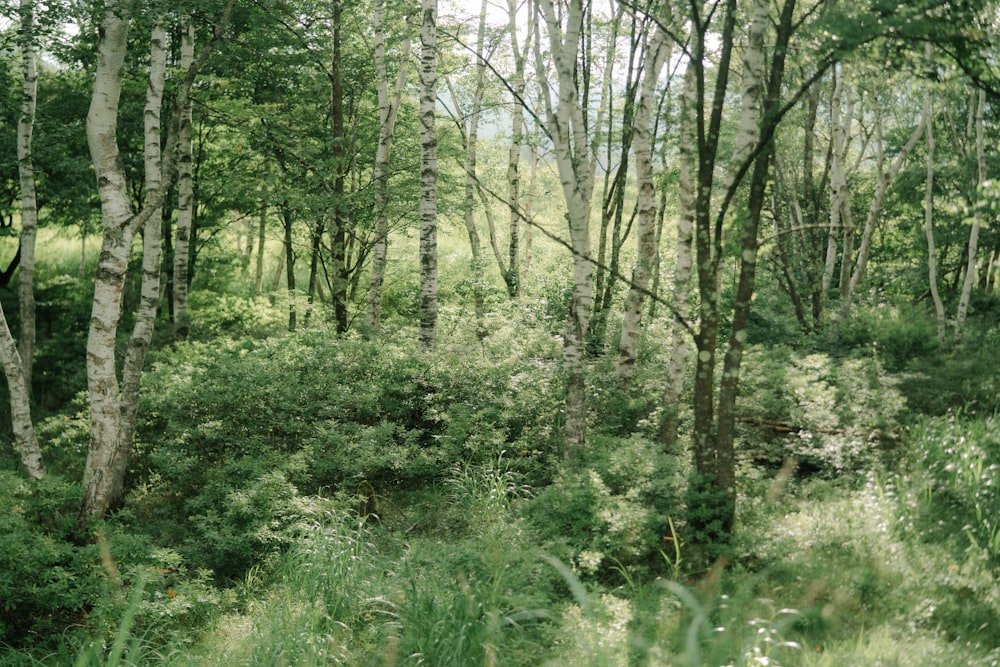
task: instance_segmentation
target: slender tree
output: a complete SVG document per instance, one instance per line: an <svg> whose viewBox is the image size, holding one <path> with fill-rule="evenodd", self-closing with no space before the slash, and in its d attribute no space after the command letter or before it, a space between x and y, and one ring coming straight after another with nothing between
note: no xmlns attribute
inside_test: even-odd
<svg viewBox="0 0 1000 667"><path fill-rule="evenodd" d="M654 184L653 151L653 129L652 112L656 95L656 85L663 67L671 54L671 42L663 29L657 27L653 32L645 48L651 54L645 62L642 81L636 107L633 144L637 174L638 195L637 214L637 256L625 302L622 327L618 349L617 373L624 386L628 387L634 375L645 294L651 277L656 256L656 233L657 199Z"/></svg>
<svg viewBox="0 0 1000 667"><path fill-rule="evenodd" d="M967 261L964 280L956 315L955 330L955 342L961 342L964 334L964 330L972 288L976 280L977 258L979 234L982 223L982 212L981 207L976 205L974 215L974 219L970 232L967 248ZM986 165L984 127L985 90L979 89L977 97L977 101L975 105L975 136L977 171L977 187L981 189L986 181Z"/></svg>
<svg viewBox="0 0 1000 667"><path fill-rule="evenodd" d="M22 65L22 98L17 130L18 134L17 152L21 206L21 231L19 249L19 268L18 287L20 314L19 350L26 382L30 393L34 352L36 339L34 283L35 253L38 208L32 152L32 138L35 121L38 76L36 64L34 8L34 0L20 0L20 13L19 42Z"/></svg>
<svg viewBox="0 0 1000 667"><path fill-rule="evenodd" d="M924 207L924 229L928 254L927 265L929 288L936 315L938 337L943 340L945 333L945 316L943 303L939 293L938 285L937 256L933 223L934 184L935 168L934 162L935 146L933 127L934 118L931 88L931 82L927 81L924 88L923 105L923 119L925 126L926 156L926 173ZM933 47L929 42L925 49L925 58L929 63L932 57Z"/></svg>
<svg viewBox="0 0 1000 667"><path fill-rule="evenodd" d="M130 448L135 413L131 406L136 397L124 393L138 390L139 382L128 377L120 384L117 372L117 337L129 260L135 235L151 216L155 218L174 173L173 152L177 145L179 120L195 77L211 50L208 46L187 71L179 86L173 110L175 121L170 125L162 160L160 186L149 193L141 211L133 213L127 180L117 140L118 114L132 5L125 0L110 0L106 3L97 45L97 62L90 107L87 118L87 135L101 202L103 238L96 276L91 319L87 342L87 379L91 418L90 445L83 475L84 496L79 517L81 522L103 515L123 499L125 466ZM234 0L230 0L216 26L213 44L219 39L232 13ZM152 334L152 322L140 319L137 328L141 337ZM129 351L145 351L147 341L130 342ZM141 373L141 360L127 361L124 365ZM144 296L151 291L151 282L144 281ZM147 98L155 94L155 85L147 88ZM144 274L152 274L151 268L144 261Z"/></svg>
<svg viewBox="0 0 1000 667"><path fill-rule="evenodd" d="M420 230L420 261L419 336L420 348L425 351L433 350L436 344L437 308L437 136L435 122L436 90L437 86L437 0L422 0L420 86L420 141L421 145Z"/></svg>
<svg viewBox="0 0 1000 667"><path fill-rule="evenodd" d="M585 11L583 0L571 0L558 14L553 0L537 0L535 7L541 18L536 24L534 39L536 73L542 93L547 121L546 130L554 148L556 163L567 208L567 217L573 256L573 283L563 345L563 364L567 376L564 431L564 453L567 457L586 444L587 418L585 347L592 302L591 282L594 262L591 258L590 221L591 202L594 186L594 158L588 133L581 86L590 76L578 70L578 64L583 36ZM547 65L544 61L540 32L541 24L546 26L547 45L556 79L555 88L557 99L552 101Z"/></svg>
<svg viewBox="0 0 1000 667"><path fill-rule="evenodd" d="M31 283L32 268L26 269L22 258L19 279L22 321L22 344L20 350L12 335L3 310L0 305L0 359L7 379L15 446L19 453L24 468L29 477L36 479L44 477L46 473L41 452L33 426L30 398L30 359L33 344L24 345L25 337L34 340L34 305ZM21 0L20 32L19 37L22 59L22 102L18 125L18 166L21 196L22 234L18 254L23 256L26 243L33 249L36 214L35 186L31 153L31 140L34 123L37 77L35 66L34 35L34 8L31 0ZM29 291L30 312L25 313L25 290ZM28 324L23 323L26 315L31 319Z"/></svg>
<svg viewBox="0 0 1000 667"><path fill-rule="evenodd" d="M374 52L375 80L378 99L379 133L372 178L374 191L374 239L372 252L370 285L368 294L365 327L370 330L377 330L380 323L389 231L388 207L389 201L389 165L396 123L406 80L407 65L411 46L410 33L413 17L407 17L407 27L400 46L400 57L394 85L390 93L386 62L385 0L374 0Z"/></svg>
<svg viewBox="0 0 1000 667"><path fill-rule="evenodd" d="M194 204L193 157L193 104L189 97L181 111L178 147L178 177L177 188L178 194L177 217L175 229L173 279L173 312L175 337L182 339L187 338L190 326L190 316L188 296L189 277L190 245L193 226ZM182 70L189 70L194 60L194 26L189 15L183 21L181 41L181 54L180 63Z"/></svg>
<svg viewBox="0 0 1000 667"><path fill-rule="evenodd" d="M461 105L450 79L446 79L452 101L455 121L465 148L463 169L465 174L464 185L463 218L470 245L474 304L477 336L481 339L485 336L485 274L480 240L475 215L475 203L479 182L477 171L479 128L485 91L486 59L485 55L486 21L489 0L483 0L479 14L475 54L474 76L471 107L467 113L461 113ZM495 234L490 234L496 246ZM490 224L491 231L496 224Z"/></svg>

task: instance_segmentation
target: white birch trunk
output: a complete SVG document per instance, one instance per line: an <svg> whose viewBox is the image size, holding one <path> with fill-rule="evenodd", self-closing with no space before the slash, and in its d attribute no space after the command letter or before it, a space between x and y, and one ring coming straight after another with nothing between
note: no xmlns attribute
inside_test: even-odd
<svg viewBox="0 0 1000 667"><path fill-rule="evenodd" d="M152 28L150 47L150 67L144 114L146 207L154 211L146 219L143 230L142 270L139 305L133 330L128 342L122 373L121 410L118 439L123 452L115 460L116 468L113 472L115 479L124 480L134 431L139 399L141 378L147 352L152 339L161 294L160 281L162 206L156 202L162 200L162 165L160 143L160 120L166 69L166 33L161 22Z"/></svg>
<svg viewBox="0 0 1000 667"><path fill-rule="evenodd" d="M521 198L520 177L520 163L523 144L524 122L524 96L526 88L525 65L532 32L531 22L534 21L534 12L528 11L527 37L522 48L518 45L517 0L507 0L508 21L508 29L515 68L513 79L510 83L512 91L512 129L507 171L509 216L509 233L506 269L499 255L497 260L505 279L509 295L515 297L519 296L521 279L520 270L521 239L520 234L520 202Z"/></svg>
<svg viewBox="0 0 1000 667"><path fill-rule="evenodd" d="M841 251L842 258L838 285L841 301L849 289L852 263L854 252L854 230L853 219L850 203L846 166L851 135L851 124L854 112L853 97L850 90L847 86L848 78L842 71L841 77L847 98L845 108L841 116L840 129L835 131L840 133L839 176L841 191L838 197L842 230L843 244Z"/></svg>
<svg viewBox="0 0 1000 667"><path fill-rule="evenodd" d="M129 24L128 7L115 0L110 0L106 6L98 48L93 94L87 118L87 135L98 184L103 220L103 242L97 269L91 321L87 345L87 374L91 413L91 442L83 476L84 496L81 518L85 520L93 516L103 516L113 501L117 485L112 473L122 452L119 440L120 406L115 354L116 337L121 310L121 299L134 232L125 175L121 165L117 143L117 118Z"/></svg>
<svg viewBox="0 0 1000 667"><path fill-rule="evenodd" d="M178 175L177 189L178 193L177 217L175 231L173 273L173 299L174 333L177 338L184 339L188 337L190 326L190 315L188 294L189 276L190 241L192 232L194 199L193 190L193 104L188 96L181 109L177 153ZM183 71L187 71L194 62L194 25L189 15L184 20L181 42L180 64Z"/></svg>
<svg viewBox="0 0 1000 667"><path fill-rule="evenodd" d="M437 142L435 122L437 71L437 0L422 0L421 50L420 77L421 86L419 115L421 152L420 187L420 254L419 346L422 351L432 351L436 344L437 296Z"/></svg>
<svg viewBox="0 0 1000 667"><path fill-rule="evenodd" d="M40 479L46 475L41 451L34 431L30 408L30 389L31 357L34 345L34 305L33 282L35 232L37 225L37 207L31 145L36 103L37 77L35 58L33 7L32 0L20 0L20 31L19 40L23 65L22 74L23 86L21 110L18 124L17 147L21 201L22 230L20 243L19 290L22 323L20 351L15 341L0 305L0 356L8 386L15 446L28 476L33 479Z"/></svg>
<svg viewBox="0 0 1000 667"><path fill-rule="evenodd" d="M686 374L691 358L693 348L689 332L683 325L680 318L690 311L690 294L694 257L693 249L698 160L695 111L697 102L697 87L694 68L689 67L685 73L683 94L681 104L681 139L679 147L679 208L677 224L677 242L672 293L673 313L671 331L670 357L665 384L663 399L664 414L659 426L659 437L668 449L672 449L678 439L679 409Z"/></svg>
<svg viewBox="0 0 1000 667"><path fill-rule="evenodd" d="M101 202L103 239L95 279L95 287L87 346L87 370L88 394L91 412L91 440L82 480L84 495L79 518L82 525L92 518L103 516L124 494L124 470L131 441L121 439L130 435L134 426L134 415L129 404L133 392L138 392L138 374L142 367L135 345L143 351L148 344L139 342L152 333L150 320L139 327L130 344L124 391L120 389L116 368L116 342L122 306L122 297L133 240L138 227L153 218L158 229L159 217L154 214L161 204L173 166L167 158L177 141L176 126L171 126L160 170L161 183L147 190L147 199L141 212L133 216L128 195L126 179L117 143L117 118L130 19L129 2L120 0L107 0L97 47L97 63L86 129ZM179 87L175 118L189 94L191 82L203 60L192 65ZM147 275L144 279L142 308L149 312L153 279ZM229 0L216 30L216 40L231 16L235 0ZM163 89L154 65L151 72L152 84L147 91L150 99ZM158 273L149 262L144 261L144 274ZM149 125L158 125L158 120L147 116ZM153 52L162 47L162 42L151 46Z"/></svg>
<svg viewBox="0 0 1000 667"><path fill-rule="evenodd" d="M617 374L624 387L628 388L634 376L640 336L644 299L653 271L653 265L656 257L657 201L654 180L653 155L653 132L652 111L656 95L656 85L664 64L669 58L672 44L664 32L657 26L647 46L648 59L644 64L643 77L635 113L633 145L636 163L638 192L636 228L637 232L637 257L625 303L617 360Z"/></svg>
<svg viewBox="0 0 1000 667"><path fill-rule="evenodd" d="M379 119L379 136L373 170L375 234L373 247L365 325L367 330L376 331L380 324L388 243L389 227L387 211L389 196L389 166L396 121L406 79L406 67L411 47L409 32L411 17L407 24L408 31L400 46L401 55L392 96L390 98L385 60L385 31L384 26L385 0L374 0L374 59Z"/></svg>
<svg viewBox="0 0 1000 667"><path fill-rule="evenodd" d="M748 158L758 142L764 82L764 39L770 23L769 11L770 5L769 0L754 0L752 17L747 38L747 45L743 53L740 114L736 135L736 142L730 162L729 174L725 186L725 191L729 191L738 175L737 170Z"/></svg>
<svg viewBox="0 0 1000 667"><path fill-rule="evenodd" d="M35 252L37 225L37 201L32 152L32 139L35 117L38 80L34 42L34 0L20 0L20 32L19 39L22 63L23 80L21 108L18 123L17 147L21 210L20 258L18 284L21 320L20 324L19 349L26 386L30 395L34 351L36 339L34 286Z"/></svg>
<svg viewBox="0 0 1000 667"><path fill-rule="evenodd" d="M843 200L847 195L847 187L843 161L844 143L844 126L841 120L841 104L843 84L842 77L838 76L839 66L834 69L835 82L831 103L830 120L832 131L830 195L830 221L826 256L822 278L822 288L824 295L831 288L838 251L837 237L842 225Z"/></svg>
<svg viewBox="0 0 1000 667"><path fill-rule="evenodd" d="M934 162L935 143L933 129L933 114L930 82L926 82L924 91L923 112L925 125L926 153L926 176L924 206L924 229L927 243L928 255L928 278L930 291L936 315L938 339L943 339L945 334L945 315L943 303L938 290L937 279L937 262L933 224L933 200ZM930 60L932 46L928 43L925 48L926 59Z"/></svg>
<svg viewBox="0 0 1000 667"><path fill-rule="evenodd" d="M469 240L472 260L473 293L477 335L481 340L485 335L484 270L480 240L475 217L475 197L477 185L478 133L484 93L486 63L484 59L484 51L486 27L486 18L489 0L483 0L480 11L475 56L476 60L473 96L467 131L462 127L466 142L463 218ZM458 100L452 89L453 106L456 111L460 109Z"/></svg>
<svg viewBox="0 0 1000 667"><path fill-rule="evenodd" d="M269 205L268 198L268 186L267 181L269 177L270 169L267 167L261 188L262 194L257 224L257 237L256 241L257 249L255 261L254 296L261 295L263 288L264 268L264 264L266 241L266 231Z"/></svg>
<svg viewBox="0 0 1000 667"><path fill-rule="evenodd" d="M587 130L577 86L577 58L584 17L583 0L571 0L558 16L552 0L539 0L538 4L547 28L549 50L557 77L558 100L554 105L549 95L549 84L537 28L535 36L536 73L544 94L549 136L553 142L556 162L566 204L573 258L573 285L567 324L565 332L563 361L567 379L564 432L564 456L586 445L587 415L585 360L585 340L592 305L591 280L593 272L590 235L590 212L594 181L594 160L588 143Z"/></svg>
<svg viewBox="0 0 1000 667"><path fill-rule="evenodd" d="M966 272L956 316L955 331L955 342L961 342L963 335L972 289L977 277L977 258L979 233L982 222L982 213L980 207L976 206L974 219L969 238ZM975 114L975 128L977 163L977 185L981 188L986 179L986 168L984 138L984 121L985 91L980 89L978 95Z"/></svg>

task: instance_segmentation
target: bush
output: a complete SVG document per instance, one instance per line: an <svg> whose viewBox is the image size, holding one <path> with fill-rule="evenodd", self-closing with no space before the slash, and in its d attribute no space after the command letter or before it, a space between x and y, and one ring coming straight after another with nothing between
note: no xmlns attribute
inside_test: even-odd
<svg viewBox="0 0 1000 667"><path fill-rule="evenodd" d="M212 568L222 578L239 577L242 570L284 547L284 530L296 520L293 506L311 494L353 493L363 481L382 494L392 487L438 483L456 462L476 466L496 461L503 451L505 468L533 484L546 475L542 471L554 451L554 419L559 395L552 391L555 363L539 356L549 349L521 339L523 350L499 352L505 332L482 346L483 355L418 355L411 344L368 341L319 328L264 341L187 343L159 353L153 369L146 377L136 441L130 472L136 495L135 511L143 526L200 566Z"/></svg>
<svg viewBox="0 0 1000 667"><path fill-rule="evenodd" d="M45 479L29 482L13 473L0 470L0 642L17 648L50 647L67 627L81 623L106 592L106 582L101 571L96 546L80 545L75 541L74 526L82 491L79 486L52 475Z"/></svg>
<svg viewBox="0 0 1000 667"><path fill-rule="evenodd" d="M639 436L624 438L595 436L577 464L565 467L548 487L540 490L536 498L527 504L526 513L529 521L539 533L548 537L548 549L563 561L570 562L581 575L607 574L615 567L662 563L660 552L665 546L665 537L673 538L668 518L678 521L684 515L682 463L674 457L664 454L656 443Z"/></svg>
<svg viewBox="0 0 1000 667"><path fill-rule="evenodd" d="M782 347L770 348L752 346L747 350L737 412L746 417L748 446L742 448L743 455L756 462L777 468L788 458L796 458L804 471L828 477L863 473L886 462L899 438L906 413L906 401L901 391L901 382L882 368L877 358L836 358L826 354L801 354Z"/></svg>

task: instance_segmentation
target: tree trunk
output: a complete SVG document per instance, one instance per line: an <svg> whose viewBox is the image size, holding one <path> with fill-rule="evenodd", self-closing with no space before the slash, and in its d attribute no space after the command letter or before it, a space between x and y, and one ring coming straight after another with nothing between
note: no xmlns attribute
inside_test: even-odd
<svg viewBox="0 0 1000 667"><path fill-rule="evenodd" d="M85 493L81 517L102 516L123 492L123 480L115 479L112 471L117 468L116 461L122 454L122 443L118 442L120 406L115 360L115 347L121 300L134 231L125 176L119 156L116 134L118 109L129 23L127 9L115 0L107 2L98 49L93 95L87 119L87 133L102 206L103 226L103 243L98 265L87 349L88 389L91 407L91 442L83 478Z"/></svg>
<svg viewBox="0 0 1000 667"><path fill-rule="evenodd" d="M178 195L177 220L175 229L173 281L173 312L175 337L179 339L187 339L191 322L188 300L190 245L194 210L193 175L193 106L189 97L181 111L178 150ZM194 27L190 16L185 16L182 30L180 63L183 70L189 69L194 61Z"/></svg>
<svg viewBox="0 0 1000 667"><path fill-rule="evenodd" d="M30 359L32 354L34 337L33 254L37 211L31 145L31 141L34 119L37 78L35 67L33 6L31 0L21 0L20 33L19 37L23 64L23 92L21 113L19 118L17 147L21 195L22 231L16 259L20 269L19 286L22 322L20 352L9 328L2 306L0 306L0 357L8 385L15 446L28 476L36 480L46 475L42 454L34 431L30 408ZM25 246L30 246L29 256L30 266L25 267Z"/></svg>
<svg viewBox="0 0 1000 667"><path fill-rule="evenodd" d="M876 105L875 119L877 179L875 192L869 207L857 256L846 292L842 292L840 320L844 320L848 316L852 303L853 296L865 273L875 227L881 213L885 195L889 187L893 184L903 165L925 131L926 122L921 120L904 146L893 160L887 172L884 168L884 155L882 131L882 114Z"/></svg>
<svg viewBox="0 0 1000 667"><path fill-rule="evenodd" d="M323 225L321 221L315 223L312 227L310 233L311 242L310 247L310 257L306 299L306 307L303 319L303 327L308 328L311 321L315 297L318 285L318 272L322 247Z"/></svg>
<svg viewBox="0 0 1000 667"><path fill-rule="evenodd" d="M498 257L498 261L509 295L513 298L520 294L520 266L521 260L520 233L521 201L520 172L521 153L524 142L524 95L526 88L525 65L531 41L532 27L531 22L535 20L534 12L528 11L528 23L523 48L519 47L518 39L517 6L516 0L507 0L508 28L515 69L514 77L510 84L512 89L512 116L511 145L509 150L507 171L509 215L509 232L506 270Z"/></svg>
<svg viewBox="0 0 1000 667"><path fill-rule="evenodd" d="M146 217L143 232L142 272L139 305L133 330L128 342L122 373L121 408L118 439L122 451L116 458L112 475L121 481L125 479L131 444L133 440L139 399L141 378L148 349L152 339L161 294L160 281L161 239L161 207L162 167L160 144L161 129L160 120L166 69L166 33L161 23L157 23L151 31L150 70L144 114L146 206L153 213Z"/></svg>
<svg viewBox="0 0 1000 667"><path fill-rule="evenodd" d="M38 76L36 68L34 16L33 0L21 0L19 41L23 66L21 107L18 122L17 152L21 203L21 221L22 225L19 248L20 255L18 287L21 320L20 325L19 350L26 386L30 397L34 349L36 340L34 285L35 253L37 222L37 203L32 152L32 136L35 118Z"/></svg>
<svg viewBox="0 0 1000 667"><path fill-rule="evenodd" d="M633 79L637 74L635 63L638 48L629 48L627 68L624 73L624 97L621 118L620 144L616 147L610 139L614 133L616 120L620 115L610 112L615 99L613 81L621 23L626 5L620 3L611 21L608 51L606 55L596 127L601 128L601 118L607 109L607 125L604 131L607 137L605 160L608 166L604 176L600 226L598 234L598 250L594 282L594 303L589 322L587 345L589 354L596 357L604 354L608 315L619 271L621 248L624 242L622 225L625 200L624 191L633 136L634 103L637 86ZM602 132L594 132L590 151L596 156ZM612 178L611 165L617 157L619 162ZM634 33L636 18L633 14L632 25ZM608 237L609 229L611 233L610 244Z"/></svg>
<svg viewBox="0 0 1000 667"><path fill-rule="evenodd" d="M926 176L924 206L924 228L927 245L928 257L927 267L930 292L936 313L938 339L943 339L945 334L945 316L943 304L938 290L937 267L937 260L933 224L933 193L934 171L934 154L935 148L933 128L933 114L930 82L926 82L924 91L923 112L925 125L926 153ZM931 60L932 48L929 42L925 48L925 55L927 60Z"/></svg>
<svg viewBox="0 0 1000 667"><path fill-rule="evenodd" d="M287 201L281 206L284 226L284 234L285 274L289 313L288 324L288 330L293 333L297 327L296 284L292 227L293 221L291 211Z"/></svg>
<svg viewBox="0 0 1000 667"><path fill-rule="evenodd" d="M333 224L330 235L332 274L331 291L334 319L338 334L348 330L348 293L349 278L347 270L347 236L349 221L345 187L345 176L349 163L347 140L344 124L344 106L341 46L341 0L332 0L333 30L331 73L331 112L333 135L332 139L335 170Z"/></svg>
<svg viewBox="0 0 1000 667"><path fill-rule="evenodd" d="M485 86L485 76L486 62L484 55L486 28L486 18L489 0L483 0L480 10L475 55L476 59L472 107L468 115L468 126L462 119L466 116L458 112L456 119L465 144L464 185L463 218L470 244L474 307L477 337L481 340L486 336L484 292L485 284L484 266L479 235L475 218L475 197L478 183L477 166L478 132ZM460 109L459 101L449 83L453 106L457 113Z"/></svg>
<svg viewBox="0 0 1000 667"><path fill-rule="evenodd" d="M543 61L539 26L536 22L535 43L536 71L543 93L549 134L554 146L556 163L567 208L567 216L573 255L573 284L567 323L564 336L563 364L567 379L564 431L564 455L568 457L586 444L587 418L585 358L586 336L592 301L591 280L593 274L590 237L590 214L594 177L594 159L590 150L582 98L578 85L581 80L586 83L588 74L578 77L578 57L584 23L584 9L582 0L571 0L562 13L558 16L552 0L538 0L536 7L540 10L547 28L549 50L558 80L556 88L559 100L552 104L546 67Z"/></svg>
<svg viewBox="0 0 1000 667"><path fill-rule="evenodd" d="M969 239L965 277L956 316L955 331L955 342L961 342L963 335L972 288L976 280L977 266L978 236L982 222L982 213L980 207L976 205L975 216ZM975 113L975 129L977 164L977 186L982 187L986 180L986 169L984 139L984 121L985 91L980 88Z"/></svg>
<svg viewBox="0 0 1000 667"><path fill-rule="evenodd" d="M693 238L697 190L698 155L697 124L698 89L695 68L688 66L684 78L684 90L681 102L680 132L677 239L673 287L670 356L662 402L663 412L659 426L659 438L668 450L673 450L678 439L679 409L686 374L691 355L690 332L682 318L687 317L690 307L690 287L694 263Z"/></svg>
<svg viewBox="0 0 1000 667"><path fill-rule="evenodd" d="M262 293L263 287L264 265L267 220L268 214L268 203L265 183L265 188L261 202L258 216L257 237L257 247L255 267L255 271L254 288L253 292L254 296L258 296Z"/></svg>
<svg viewBox="0 0 1000 667"><path fill-rule="evenodd" d="M406 67L411 46L409 32L405 35L400 48L401 55L392 96L390 98L385 61L385 31L384 26L385 0L374 0L374 59L376 84L378 99L379 135L372 177L374 189L374 242L372 250L371 273L366 312L365 327L370 331L377 330L380 323L389 229L387 210L388 203L389 165L396 121L406 78ZM411 26L412 16L407 18L407 31Z"/></svg>
<svg viewBox="0 0 1000 667"><path fill-rule="evenodd" d="M649 55L643 67L643 77L634 120L634 146L638 188L637 238L637 257L625 303L617 363L617 374L624 387L628 387L634 378L645 293L649 284L656 255L656 229L657 199L655 189L653 167L653 133L652 114L657 82L664 64L670 57L670 42L665 33L658 26L646 46Z"/></svg>
<svg viewBox="0 0 1000 667"><path fill-rule="evenodd" d="M420 250L419 346L422 351L432 351L436 346L437 302L437 142L435 122L437 67L437 0L422 0L421 52L420 75L421 88L419 117L420 121L421 164L420 175Z"/></svg>

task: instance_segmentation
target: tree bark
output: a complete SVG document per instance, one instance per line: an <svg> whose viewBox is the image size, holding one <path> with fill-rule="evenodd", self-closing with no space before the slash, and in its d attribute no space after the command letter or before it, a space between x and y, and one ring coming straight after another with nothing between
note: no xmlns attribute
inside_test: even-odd
<svg viewBox="0 0 1000 667"><path fill-rule="evenodd" d="M624 308L621 334L618 349L617 374L624 387L628 388L635 374L645 294L651 277L656 256L656 232L657 200L654 181L653 158L653 134L652 111L660 72L670 56L671 43L662 29L657 26L646 46L646 52L650 54L643 66L643 76L635 114L633 143L637 173L638 196L637 213L637 258L633 270Z"/></svg>
<svg viewBox="0 0 1000 667"><path fill-rule="evenodd" d="M46 475L42 454L35 434L30 408L30 357L33 353L34 325L33 264L26 269L24 258L26 246L30 246L30 256L33 256L37 209L31 146L31 141L34 122L37 76L35 67L33 5L31 0L21 0L20 32L19 37L23 66L23 91L21 113L19 118L17 147L21 196L22 231L18 252L12 265L20 266L19 283L22 322L20 351L14 340L1 305L0 310L0 356L8 386L15 446L20 455L23 467L30 478L39 479Z"/></svg>
<svg viewBox="0 0 1000 667"><path fill-rule="evenodd" d="M421 50L420 77L421 84L419 117L420 121L421 164L420 175L420 249L419 347L423 352L435 350L438 303L437 303L437 141L435 121L437 70L437 0L422 0Z"/></svg>
<svg viewBox="0 0 1000 667"><path fill-rule="evenodd" d="M856 260L846 292L842 293L840 319L845 320L850 311L853 296L865 273L875 227L880 216L886 192L894 182L906 160L924 133L926 125L924 119L919 122L905 145L892 161L887 172L884 168L884 154L882 132L882 115L877 107L875 111L876 154L877 174L876 189L869 207Z"/></svg>
<svg viewBox="0 0 1000 667"><path fill-rule="evenodd" d="M938 290L937 267L937 260L933 224L933 204L934 160L935 146L933 128L933 112L930 82L926 82L924 90L923 111L925 125L926 153L926 174L924 208L924 228L927 245L928 257L927 266L929 287L936 315L938 339L943 339L945 334L945 316L943 303ZM929 62L932 54L932 47L929 42L925 48L925 57Z"/></svg>
<svg viewBox="0 0 1000 667"><path fill-rule="evenodd" d="M527 36L522 47L518 47L517 0L507 0L508 30L515 68L512 82L512 114L511 145L509 150L507 171L509 216L509 233L506 269L498 256L498 261L509 295L513 298L519 296L521 277L520 273L521 255L520 222L521 215L520 204L521 197L520 172L521 153L524 142L524 96L526 88L525 65L531 41L530 36L533 30L531 23L535 20L534 12L528 11Z"/></svg>
<svg viewBox="0 0 1000 667"><path fill-rule="evenodd" d="M268 216L267 174L266 173L262 187L262 194L258 216L257 233L257 248L255 265L254 296L258 296L262 293L263 287L264 265L267 220Z"/></svg>
<svg viewBox="0 0 1000 667"><path fill-rule="evenodd" d="M19 350L27 389L30 397L34 349L36 340L34 284L35 252L37 225L37 203L32 146L32 137L35 119L38 75L36 65L34 15L34 0L21 0L19 39L22 63L22 96L18 127L17 151L21 205L21 231L19 248L20 256L18 286L20 313L20 323Z"/></svg>
<svg viewBox="0 0 1000 667"><path fill-rule="evenodd" d="M295 332L297 325L297 301L293 237L293 220L291 210L288 202L284 202L281 208L284 227L284 251L285 259L284 263L289 316L288 321L288 331Z"/></svg>
<svg viewBox="0 0 1000 667"><path fill-rule="evenodd" d="M346 197L346 176L349 160L344 120L344 102L341 45L341 0L332 0L333 27L331 74L331 113L333 134L332 138L335 172L334 189L333 226L330 233L331 249L332 278L330 286L336 332L343 333L348 330L348 293L349 279L347 265L347 242L349 219Z"/></svg>
<svg viewBox="0 0 1000 667"><path fill-rule="evenodd" d="M177 218L175 229L173 281L173 303L174 333L176 338L185 340L188 336L190 327L190 314L188 297L190 249L192 229L194 198L193 187L193 106L189 97L181 110L178 149L178 195ZM194 61L194 27L190 16L185 16L182 29L180 66L184 70L189 69Z"/></svg>
<svg viewBox="0 0 1000 667"><path fill-rule="evenodd" d="M717 483L727 502L726 512L722 516L726 534L731 531L736 509L735 422L736 400L743 352L748 338L747 328L752 304L757 264L758 234L773 151L772 137L763 138L758 130L753 142L766 141L767 145L754 162L747 205L748 215L742 233L740 271L733 310L730 334L719 387L717 436L718 476ZM785 56L793 30L795 0L785 0L777 27L766 92L764 96L763 33L755 40L752 33L748 51L760 50L760 60L751 65L745 61L743 93L746 102L758 118L755 125L773 122L778 110L785 66ZM756 0L757 10L767 16L768 0ZM741 115L741 122L749 119ZM746 81L749 72L752 81Z"/></svg>
<svg viewBox="0 0 1000 667"><path fill-rule="evenodd" d="M955 342L961 342L964 334L964 330L972 288L976 280L978 243L979 233L982 222L982 212L979 206L975 206L974 220L969 238L967 256L967 263L964 281L956 316L955 331ZM977 186L982 187L986 180L986 170L984 132L984 121L985 91L980 89L978 95L975 114L975 132L977 163Z"/></svg>
<svg viewBox="0 0 1000 667"><path fill-rule="evenodd" d="M98 183L103 219L103 243L98 263L87 351L88 389L91 407L91 442L83 478L85 493L81 517L102 516L123 492L123 480L114 479L113 471L117 468L116 460L122 455L122 443L118 442L120 409L119 386L115 364L115 346L124 283L134 232L125 175L121 165L117 143L117 115L129 24L128 7L117 0L107 2L98 46L97 65L92 100L87 119L87 134Z"/></svg>
<svg viewBox="0 0 1000 667"><path fill-rule="evenodd" d="M677 442L679 422L679 407L692 350L689 332L679 317L690 311L690 290L694 262L693 239L696 200L698 149L695 117L698 93L694 67L688 67L685 73L683 94L681 104L679 159L679 204L675 264L672 290L673 316L671 320L671 337L669 362L662 403L664 412L659 425L659 438L668 450L673 450Z"/></svg>
<svg viewBox="0 0 1000 667"><path fill-rule="evenodd" d="M380 325L383 289L388 245L389 226L387 212L389 197L389 166L396 121L406 79L406 70L411 44L409 33L412 17L407 18L407 32L400 46L401 56L393 90L390 97L385 60L385 30L384 26L385 0L374 0L374 58L379 120L379 136L372 176L374 191L374 242L372 250L371 274L366 313L365 328L370 331L376 331Z"/></svg>
<svg viewBox="0 0 1000 667"><path fill-rule="evenodd" d="M547 69L543 63L539 25L541 21L536 24L535 41L536 74L540 81L548 125L547 129L554 146L556 163L567 208L567 215L573 258L573 284L568 319L564 335L563 364L567 379L564 431L564 454L567 458L586 444L587 418L585 358L586 337L592 302L591 281L593 272L590 236L590 215L594 178L594 161L588 138L584 110L578 85L589 77L585 72L578 80L578 57L584 23L584 9L582 0L571 0L561 14L557 14L552 0L537 0L536 8L540 11L547 29L549 50L557 77L557 102L553 104L549 91Z"/></svg>
<svg viewBox="0 0 1000 667"><path fill-rule="evenodd" d="M162 101L166 70L166 33L161 23L157 23L151 31L150 68L144 114L146 206L154 212L145 219L142 237L143 245L140 300L133 331L128 341L122 373L121 408L118 439L122 450L114 461L113 478L121 480L125 479L131 444L133 440L140 393L140 384L147 351L152 339L161 294L160 279L161 239L161 209L157 200L162 201L162 165L160 141L161 131L160 125Z"/></svg>

